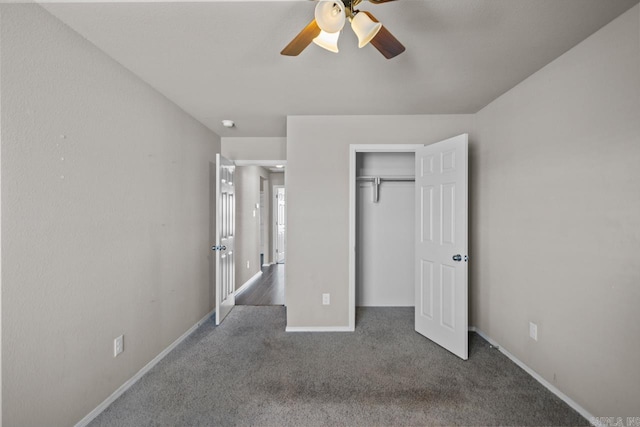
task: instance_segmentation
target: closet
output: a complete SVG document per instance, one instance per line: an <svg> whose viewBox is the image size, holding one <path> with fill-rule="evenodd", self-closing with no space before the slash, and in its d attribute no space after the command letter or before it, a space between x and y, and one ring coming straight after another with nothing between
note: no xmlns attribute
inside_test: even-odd
<svg viewBox="0 0 640 427"><path fill-rule="evenodd" d="M356 272L356 306L414 306L414 286L415 186L415 154L411 152L357 152L356 157Z"/></svg>

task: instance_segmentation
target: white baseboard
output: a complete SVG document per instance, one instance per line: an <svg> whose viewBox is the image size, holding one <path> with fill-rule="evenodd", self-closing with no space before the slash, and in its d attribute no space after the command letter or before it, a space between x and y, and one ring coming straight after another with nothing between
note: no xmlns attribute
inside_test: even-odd
<svg viewBox="0 0 640 427"><path fill-rule="evenodd" d="M355 329L348 326L322 327L291 327L287 326L285 330L287 332L353 332Z"/></svg>
<svg viewBox="0 0 640 427"><path fill-rule="evenodd" d="M234 296L236 297L240 295L243 292L252 284L262 275L262 271L259 271L253 276L249 279L239 288L235 291Z"/></svg>
<svg viewBox="0 0 640 427"><path fill-rule="evenodd" d="M214 314L215 310L212 310L171 344L166 348L128 380L117 389L106 399L76 424L75 427L85 427L134 384L145 374L150 370L178 345L196 330L200 326L204 323Z"/></svg>
<svg viewBox="0 0 640 427"><path fill-rule="evenodd" d="M492 345L541 384L566 403L573 409L586 419L593 425L596 418L585 409L536 372L505 349L495 341L480 330L475 327L469 327L469 330L476 333ZM594 423L598 427L597 421Z"/></svg>

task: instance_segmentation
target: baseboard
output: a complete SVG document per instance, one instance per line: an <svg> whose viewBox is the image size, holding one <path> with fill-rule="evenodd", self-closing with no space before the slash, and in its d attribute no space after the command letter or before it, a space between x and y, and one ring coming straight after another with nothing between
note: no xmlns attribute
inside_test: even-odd
<svg viewBox="0 0 640 427"><path fill-rule="evenodd" d="M249 279L239 288L235 291L234 296L236 297L240 295L243 292L255 281L262 275L262 271L259 271L253 276Z"/></svg>
<svg viewBox="0 0 640 427"><path fill-rule="evenodd" d="M150 370L178 345L196 330L200 326L204 323L214 314L215 310L212 310L200 320L154 358L141 369L132 377L123 384L106 399L76 424L75 427L82 427L86 426L92 421L119 397L140 379L144 375Z"/></svg>
<svg viewBox="0 0 640 427"><path fill-rule="evenodd" d="M476 333L492 345L541 384L554 394L591 423L597 427L600 425L595 417L585 409L545 379L535 371L506 350L490 337L476 327L469 327L469 331Z"/></svg>
<svg viewBox="0 0 640 427"><path fill-rule="evenodd" d="M287 332L353 332L355 329L348 326L322 327L291 327L287 326L285 330Z"/></svg>

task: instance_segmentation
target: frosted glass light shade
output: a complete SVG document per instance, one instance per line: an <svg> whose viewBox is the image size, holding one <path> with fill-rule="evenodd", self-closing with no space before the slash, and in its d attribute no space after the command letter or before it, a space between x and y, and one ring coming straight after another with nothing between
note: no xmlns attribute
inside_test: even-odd
<svg viewBox="0 0 640 427"><path fill-rule="evenodd" d="M353 31L357 35L359 42L358 47L361 48L367 45L377 34L380 30L383 25L379 22L375 22L365 13L357 13L353 19L351 23Z"/></svg>
<svg viewBox="0 0 640 427"><path fill-rule="evenodd" d="M328 33L322 30L319 35L315 38L313 40L314 43L323 48L332 52L337 53L339 52L337 44L340 32Z"/></svg>
<svg viewBox="0 0 640 427"><path fill-rule="evenodd" d="M324 31L328 33L335 33L340 31L344 27L346 19L345 6L341 0L323 0L318 2L315 9L315 19L318 26Z"/></svg>

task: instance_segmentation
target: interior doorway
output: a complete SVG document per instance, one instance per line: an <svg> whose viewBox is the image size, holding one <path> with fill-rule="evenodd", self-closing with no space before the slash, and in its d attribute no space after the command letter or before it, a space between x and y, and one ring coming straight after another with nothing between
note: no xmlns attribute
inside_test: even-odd
<svg viewBox="0 0 640 427"><path fill-rule="evenodd" d="M349 185L350 189L349 214L349 330L355 330L357 305L375 305L389 294L384 283L375 279L370 270L362 271L370 264L364 257L370 252L375 254L376 259L384 259L385 254L395 251L396 246L383 239L377 243L369 240L376 240L376 236L383 230L386 236L388 230L393 230L393 226L385 222L393 221L393 201L399 197L406 200L406 191L413 191L413 182L391 181L382 178L392 178L415 179L415 166L411 167L415 150L422 145L406 144L386 144L384 145L350 145L350 164ZM404 243L400 252L407 256L413 253L407 246L406 235L415 233L414 223L405 219L401 224ZM401 298L405 301L404 305L412 304L407 301L408 291L407 281L414 277L414 269L410 268L407 273L406 266L402 274L405 288ZM368 247L363 253L364 244L379 244L377 248ZM364 283L369 279L377 280L374 286ZM395 264L391 270L400 271L400 264ZM403 186L402 191L398 188L390 191L392 186ZM363 237L363 231L368 231L369 236ZM381 221L385 224L380 228Z"/></svg>
<svg viewBox="0 0 640 427"><path fill-rule="evenodd" d="M415 154L411 152L361 152L356 155L356 292L356 306L361 307L411 307L415 306L414 295L414 242L415 226L414 222L415 202Z"/></svg>
<svg viewBox="0 0 640 427"><path fill-rule="evenodd" d="M278 211L274 206L274 186L284 188L285 161L248 161L236 160L237 172L236 180L238 205L236 210L237 224L237 246L238 262L236 266L238 280L235 295L236 305L284 305L284 264L277 264L273 249L276 245L276 234L273 228L274 214Z"/></svg>
<svg viewBox="0 0 640 427"><path fill-rule="evenodd" d="M266 210L268 206L266 199L266 194L268 186L268 179L260 176L259 222L259 235L260 265L264 267L269 265L268 260L268 254L267 247L268 249L269 231L267 214Z"/></svg>
<svg viewBox="0 0 640 427"><path fill-rule="evenodd" d="M464 134L428 145L350 145L349 206L349 329L355 329L356 305L413 305L416 331L461 358L468 358L468 135ZM413 181L413 191L396 191L395 197L389 185ZM363 190L368 190L370 205L366 205ZM413 218L397 217L406 212L413 212ZM413 282L413 304L411 298L409 282ZM382 206L383 196L393 203ZM404 208L396 210L394 204L403 204ZM408 257L412 262L400 268ZM390 271L390 276L376 280ZM383 190L385 181L388 189Z"/></svg>

